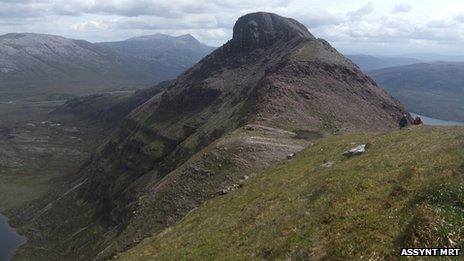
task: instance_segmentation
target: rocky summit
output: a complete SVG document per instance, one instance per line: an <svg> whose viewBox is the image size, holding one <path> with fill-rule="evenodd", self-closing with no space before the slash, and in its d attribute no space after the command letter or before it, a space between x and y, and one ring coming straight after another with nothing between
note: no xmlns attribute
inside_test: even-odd
<svg viewBox="0 0 464 261"><path fill-rule="evenodd" d="M306 27L297 21L292 19L283 17L268 13L253 13L242 17L237 21L234 27L233 36L231 43L237 49L243 50L266 47L274 44L279 41L287 41L296 38L314 39Z"/></svg>
<svg viewBox="0 0 464 261"><path fill-rule="evenodd" d="M124 117L120 128L100 146L92 157L82 167L76 178L69 182L68 187L49 197L50 201L34 204L30 213L38 213L23 224L29 229L28 243L19 250L18 257L31 257L47 259L106 259L115 257L133 247L147 237L160 233L167 227L174 225L194 209L202 205L205 201L239 188L248 179L274 163L292 157L306 147L312 146L314 139L342 132L388 130L396 127L397 121L405 109L352 63L323 40L315 38L300 22L269 13L253 13L240 18L234 27L233 39L182 74L161 93L156 94ZM45 249L59 249L51 255Z"/></svg>

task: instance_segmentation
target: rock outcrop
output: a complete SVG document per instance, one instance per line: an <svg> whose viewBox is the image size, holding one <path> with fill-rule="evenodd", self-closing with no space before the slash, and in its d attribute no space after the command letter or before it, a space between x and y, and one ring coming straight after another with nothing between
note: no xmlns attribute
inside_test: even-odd
<svg viewBox="0 0 464 261"><path fill-rule="evenodd" d="M57 243L63 251L56 258L108 258L131 247L147 236L175 223L195 208L221 191L237 184L246 176L254 175L275 162L312 144L310 140L301 138L297 133L309 133L316 137L334 133L365 130L376 131L395 128L404 108L354 65L323 40L314 38L306 28L295 20L268 13L253 13L240 18L234 28L234 38L180 76L163 94L155 96L131 112L124 120L123 126L115 135L99 148L93 157L81 170L81 187L54 202L35 221L41 225L42 235L29 244L52 246ZM74 235L62 241L64 235Z"/></svg>
<svg viewBox="0 0 464 261"><path fill-rule="evenodd" d="M274 15L269 13L252 13L254 14L249 14L242 17L236 22L233 32L233 38L230 43L234 49L241 50L247 50L266 47L274 44L279 41L288 41L296 38L307 39L316 39L310 33L306 27L297 21L292 19Z"/></svg>

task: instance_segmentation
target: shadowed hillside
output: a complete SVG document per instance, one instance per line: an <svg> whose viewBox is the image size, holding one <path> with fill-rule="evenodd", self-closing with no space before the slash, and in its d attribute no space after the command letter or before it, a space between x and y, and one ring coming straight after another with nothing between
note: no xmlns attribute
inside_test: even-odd
<svg viewBox="0 0 464 261"><path fill-rule="evenodd" d="M394 129L404 109L401 104L384 91L370 78L323 40L315 38L304 26L295 20L268 13L253 13L240 18L235 24L233 38L180 76L163 92L146 101L124 118L121 128L103 144L81 169L78 178L69 182L68 187L31 206L29 213L40 213L35 216L17 219L27 220L21 224L31 240L18 251L18 258L69 259L106 259L129 249L147 237L177 223L190 212L208 200L236 189L241 182L312 144L315 139L332 134L357 131L384 131ZM49 252L59 248L61 252Z"/></svg>

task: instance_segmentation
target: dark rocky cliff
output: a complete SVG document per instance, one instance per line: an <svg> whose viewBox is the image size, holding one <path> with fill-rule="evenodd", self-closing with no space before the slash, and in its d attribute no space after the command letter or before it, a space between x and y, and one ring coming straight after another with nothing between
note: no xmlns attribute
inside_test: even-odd
<svg viewBox="0 0 464 261"><path fill-rule="evenodd" d="M240 18L234 28L234 38L180 76L162 95L155 96L131 112L124 120L123 126L108 142L102 144L90 161L82 168L79 180L74 182L74 189L42 210L34 222L40 225L41 235L31 239L29 245L60 247L65 250L53 258L108 258L131 247L146 237L175 223L203 202L240 183L244 178L311 144L310 140L298 140L296 132L310 133L317 137L339 132L360 131L380 131L394 128L404 108L325 41L313 37L304 26L294 20L267 13L253 13ZM24 256L32 250L27 245L19 254Z"/></svg>

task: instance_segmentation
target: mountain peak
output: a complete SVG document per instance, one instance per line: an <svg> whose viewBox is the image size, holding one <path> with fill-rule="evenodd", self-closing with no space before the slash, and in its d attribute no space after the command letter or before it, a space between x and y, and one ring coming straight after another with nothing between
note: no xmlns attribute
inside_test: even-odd
<svg viewBox="0 0 464 261"><path fill-rule="evenodd" d="M244 49L253 49L268 46L280 40L290 40L294 38L302 38L315 39L304 25L293 19L283 17L272 13L259 12L248 14L239 18L234 27L233 34L233 38L232 42L236 47Z"/></svg>
<svg viewBox="0 0 464 261"><path fill-rule="evenodd" d="M319 137L329 133L369 131L394 129L404 108L325 41L315 39L303 25L294 20L267 13L253 13L238 19L234 29L234 38L182 74L161 94L156 95L131 111L121 122L121 126L82 169L81 175L87 179L71 194L41 215L38 221L50 224L46 233L56 239L56 248L61 247L65 241L68 252L58 253L63 257L106 260L126 250L145 235L161 233L163 229L180 220L196 207L227 189L235 187L245 175L256 173L312 143L304 137ZM91 224L76 240L67 240L67 234L81 233L80 226L71 228L54 225L58 219L74 224ZM95 215L75 216L60 211L76 205L74 213L95 213ZM110 233L107 238L100 227L107 227L109 232L122 227L121 233ZM78 246L87 256L79 256L71 250ZM124 53L132 52L136 47L120 48ZM95 259L90 253L99 253ZM83 239L89 243L82 246Z"/></svg>
<svg viewBox="0 0 464 261"><path fill-rule="evenodd" d="M8 34L0 35L0 39L17 40L22 38L35 39L65 39L72 40L61 36L48 34L28 33L6 33Z"/></svg>
<svg viewBox="0 0 464 261"><path fill-rule="evenodd" d="M186 35L181 35L176 37L177 39L191 42L198 42L198 41L195 37L190 34L184 34Z"/></svg>
<svg viewBox="0 0 464 261"><path fill-rule="evenodd" d="M157 40L178 40L190 42L198 42L198 40L196 38L189 34L177 36L173 36L165 34L157 33L158 34L140 36L127 39L127 41L138 41Z"/></svg>
<svg viewBox="0 0 464 261"><path fill-rule="evenodd" d="M169 39L175 38L171 36L166 34L156 33L158 34L147 35L139 36L130 38L125 41L139 41L152 40Z"/></svg>

